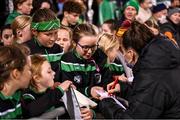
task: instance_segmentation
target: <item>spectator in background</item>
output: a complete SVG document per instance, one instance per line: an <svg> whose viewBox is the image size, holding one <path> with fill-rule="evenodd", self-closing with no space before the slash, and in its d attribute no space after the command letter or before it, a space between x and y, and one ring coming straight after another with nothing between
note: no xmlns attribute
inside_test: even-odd
<svg viewBox="0 0 180 120"><path fill-rule="evenodd" d="M68 0L70 1L66 1L64 4L63 9L63 17L59 19L61 19L61 26L69 27L69 28L73 29L78 23L79 18L83 11L84 10L81 4L78 2L72 0Z"/></svg>
<svg viewBox="0 0 180 120"><path fill-rule="evenodd" d="M49 0L33 0L33 8L31 12L31 15L33 15L33 13L39 9L43 9L44 8L48 9L52 9L52 6Z"/></svg>
<svg viewBox="0 0 180 120"><path fill-rule="evenodd" d="M153 5L152 4L152 0L138 0L139 2L139 6L140 4L138 15L136 16L136 20L137 20L142 23L146 22L152 15L152 13L150 9Z"/></svg>
<svg viewBox="0 0 180 120"><path fill-rule="evenodd" d="M160 31L160 29L158 25L151 19L150 19L146 21L145 24L145 26L146 24L148 28L152 31L155 36L158 35L159 35Z"/></svg>
<svg viewBox="0 0 180 120"><path fill-rule="evenodd" d="M115 19L115 11L116 7L117 7L115 2L110 0L103 0L99 5L99 23L101 26L104 22L105 21L111 19Z"/></svg>
<svg viewBox="0 0 180 120"><path fill-rule="evenodd" d="M7 45L12 45L14 41L14 37L12 28L11 28L10 24L6 24L8 25L4 25L1 29L0 34L1 41L5 47Z"/></svg>
<svg viewBox="0 0 180 120"><path fill-rule="evenodd" d="M180 9L180 1L178 0L171 0L171 7L179 7Z"/></svg>
<svg viewBox="0 0 180 120"><path fill-rule="evenodd" d="M112 35L115 31L115 20L111 19L110 20L106 20L102 25L101 27L103 32L105 32L112 33Z"/></svg>
<svg viewBox="0 0 180 120"><path fill-rule="evenodd" d="M139 6L138 2L134 0L131 0L129 1L125 4L122 18L118 21L117 26L118 27L117 30L116 34L119 38L122 34L121 35L122 31L122 27L127 26L129 26L125 28L128 28L129 27L131 22L135 20L135 16L137 15L139 10Z"/></svg>
<svg viewBox="0 0 180 120"><path fill-rule="evenodd" d="M167 10L167 6L166 8L165 4L161 3L159 5L158 3L155 7L154 5L152 9L153 16L152 14L152 18L149 19L151 19L159 26L161 24L165 23L166 22Z"/></svg>
<svg viewBox="0 0 180 120"><path fill-rule="evenodd" d="M173 41L176 45L180 46L180 8L173 8L168 10L168 15L167 19L168 21L160 26L161 33L165 34L169 39Z"/></svg>
<svg viewBox="0 0 180 120"><path fill-rule="evenodd" d="M58 13L59 10L58 5L58 0L49 0L52 6L52 8L53 12Z"/></svg>
<svg viewBox="0 0 180 120"><path fill-rule="evenodd" d="M33 7L32 6L32 1L34 0L14 0L13 3L14 7L14 11L13 12L9 14L8 18L6 20L6 24L11 24L12 22L17 16L25 14L23 15L29 15L30 14Z"/></svg>
<svg viewBox="0 0 180 120"><path fill-rule="evenodd" d="M26 15L19 15L21 16L17 16L14 20L11 25L12 31L13 29L13 33L15 37L16 38L14 38L16 42L17 43L21 44L28 41L29 39L30 41L32 37L32 33L30 28L31 22L31 17Z"/></svg>
<svg viewBox="0 0 180 120"><path fill-rule="evenodd" d="M79 19L78 23L81 24L86 22L87 20L88 22L87 13L87 9L86 2L88 1L80 0L74 0L80 3L82 7L83 11L79 18Z"/></svg>

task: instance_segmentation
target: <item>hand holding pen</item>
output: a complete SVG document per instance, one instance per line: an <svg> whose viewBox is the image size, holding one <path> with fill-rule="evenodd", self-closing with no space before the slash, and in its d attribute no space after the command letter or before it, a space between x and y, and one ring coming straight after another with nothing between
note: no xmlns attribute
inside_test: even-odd
<svg viewBox="0 0 180 120"><path fill-rule="evenodd" d="M107 85L107 90L109 94L110 95L114 94L112 93L120 92L120 85L118 83L118 76L113 76L113 80L115 80Z"/></svg>

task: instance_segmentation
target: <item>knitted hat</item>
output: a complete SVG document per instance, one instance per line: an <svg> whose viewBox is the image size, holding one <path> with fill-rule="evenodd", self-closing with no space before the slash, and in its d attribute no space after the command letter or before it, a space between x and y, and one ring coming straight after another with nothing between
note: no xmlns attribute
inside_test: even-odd
<svg viewBox="0 0 180 120"><path fill-rule="evenodd" d="M173 9L169 9L168 12L168 16L169 18L172 14L176 13L179 13L180 12L180 8L171 8Z"/></svg>
<svg viewBox="0 0 180 120"><path fill-rule="evenodd" d="M153 6L152 11L152 13L156 13L161 11L165 9L167 9L166 5L162 3L159 4L155 5L157 6Z"/></svg>
<svg viewBox="0 0 180 120"><path fill-rule="evenodd" d="M137 1L135 0L130 0L125 4L124 9L125 9L129 6L131 6L135 8L138 14L139 9L139 5Z"/></svg>

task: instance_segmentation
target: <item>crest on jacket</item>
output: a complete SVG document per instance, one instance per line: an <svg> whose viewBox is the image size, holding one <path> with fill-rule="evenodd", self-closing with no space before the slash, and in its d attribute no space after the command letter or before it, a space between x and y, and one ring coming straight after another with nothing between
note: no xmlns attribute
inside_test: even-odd
<svg viewBox="0 0 180 120"><path fill-rule="evenodd" d="M95 80L97 84L101 83L101 74L99 73L97 73L94 75L95 79Z"/></svg>
<svg viewBox="0 0 180 120"><path fill-rule="evenodd" d="M74 82L77 82L75 83L80 84L82 81L82 76L81 75L77 75L75 76L74 77Z"/></svg>

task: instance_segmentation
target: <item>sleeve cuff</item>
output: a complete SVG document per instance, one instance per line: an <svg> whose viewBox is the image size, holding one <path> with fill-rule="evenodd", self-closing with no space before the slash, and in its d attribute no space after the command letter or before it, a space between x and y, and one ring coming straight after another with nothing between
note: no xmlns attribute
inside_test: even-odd
<svg viewBox="0 0 180 120"><path fill-rule="evenodd" d="M61 91L62 95L64 95L64 91L61 87L57 86L56 88Z"/></svg>
<svg viewBox="0 0 180 120"><path fill-rule="evenodd" d="M93 119L97 118L96 117L96 114L94 110L91 109L91 110L93 114Z"/></svg>
<svg viewBox="0 0 180 120"><path fill-rule="evenodd" d="M89 97L91 96L91 88L93 87L88 86L90 87L86 87L85 90L85 95Z"/></svg>

